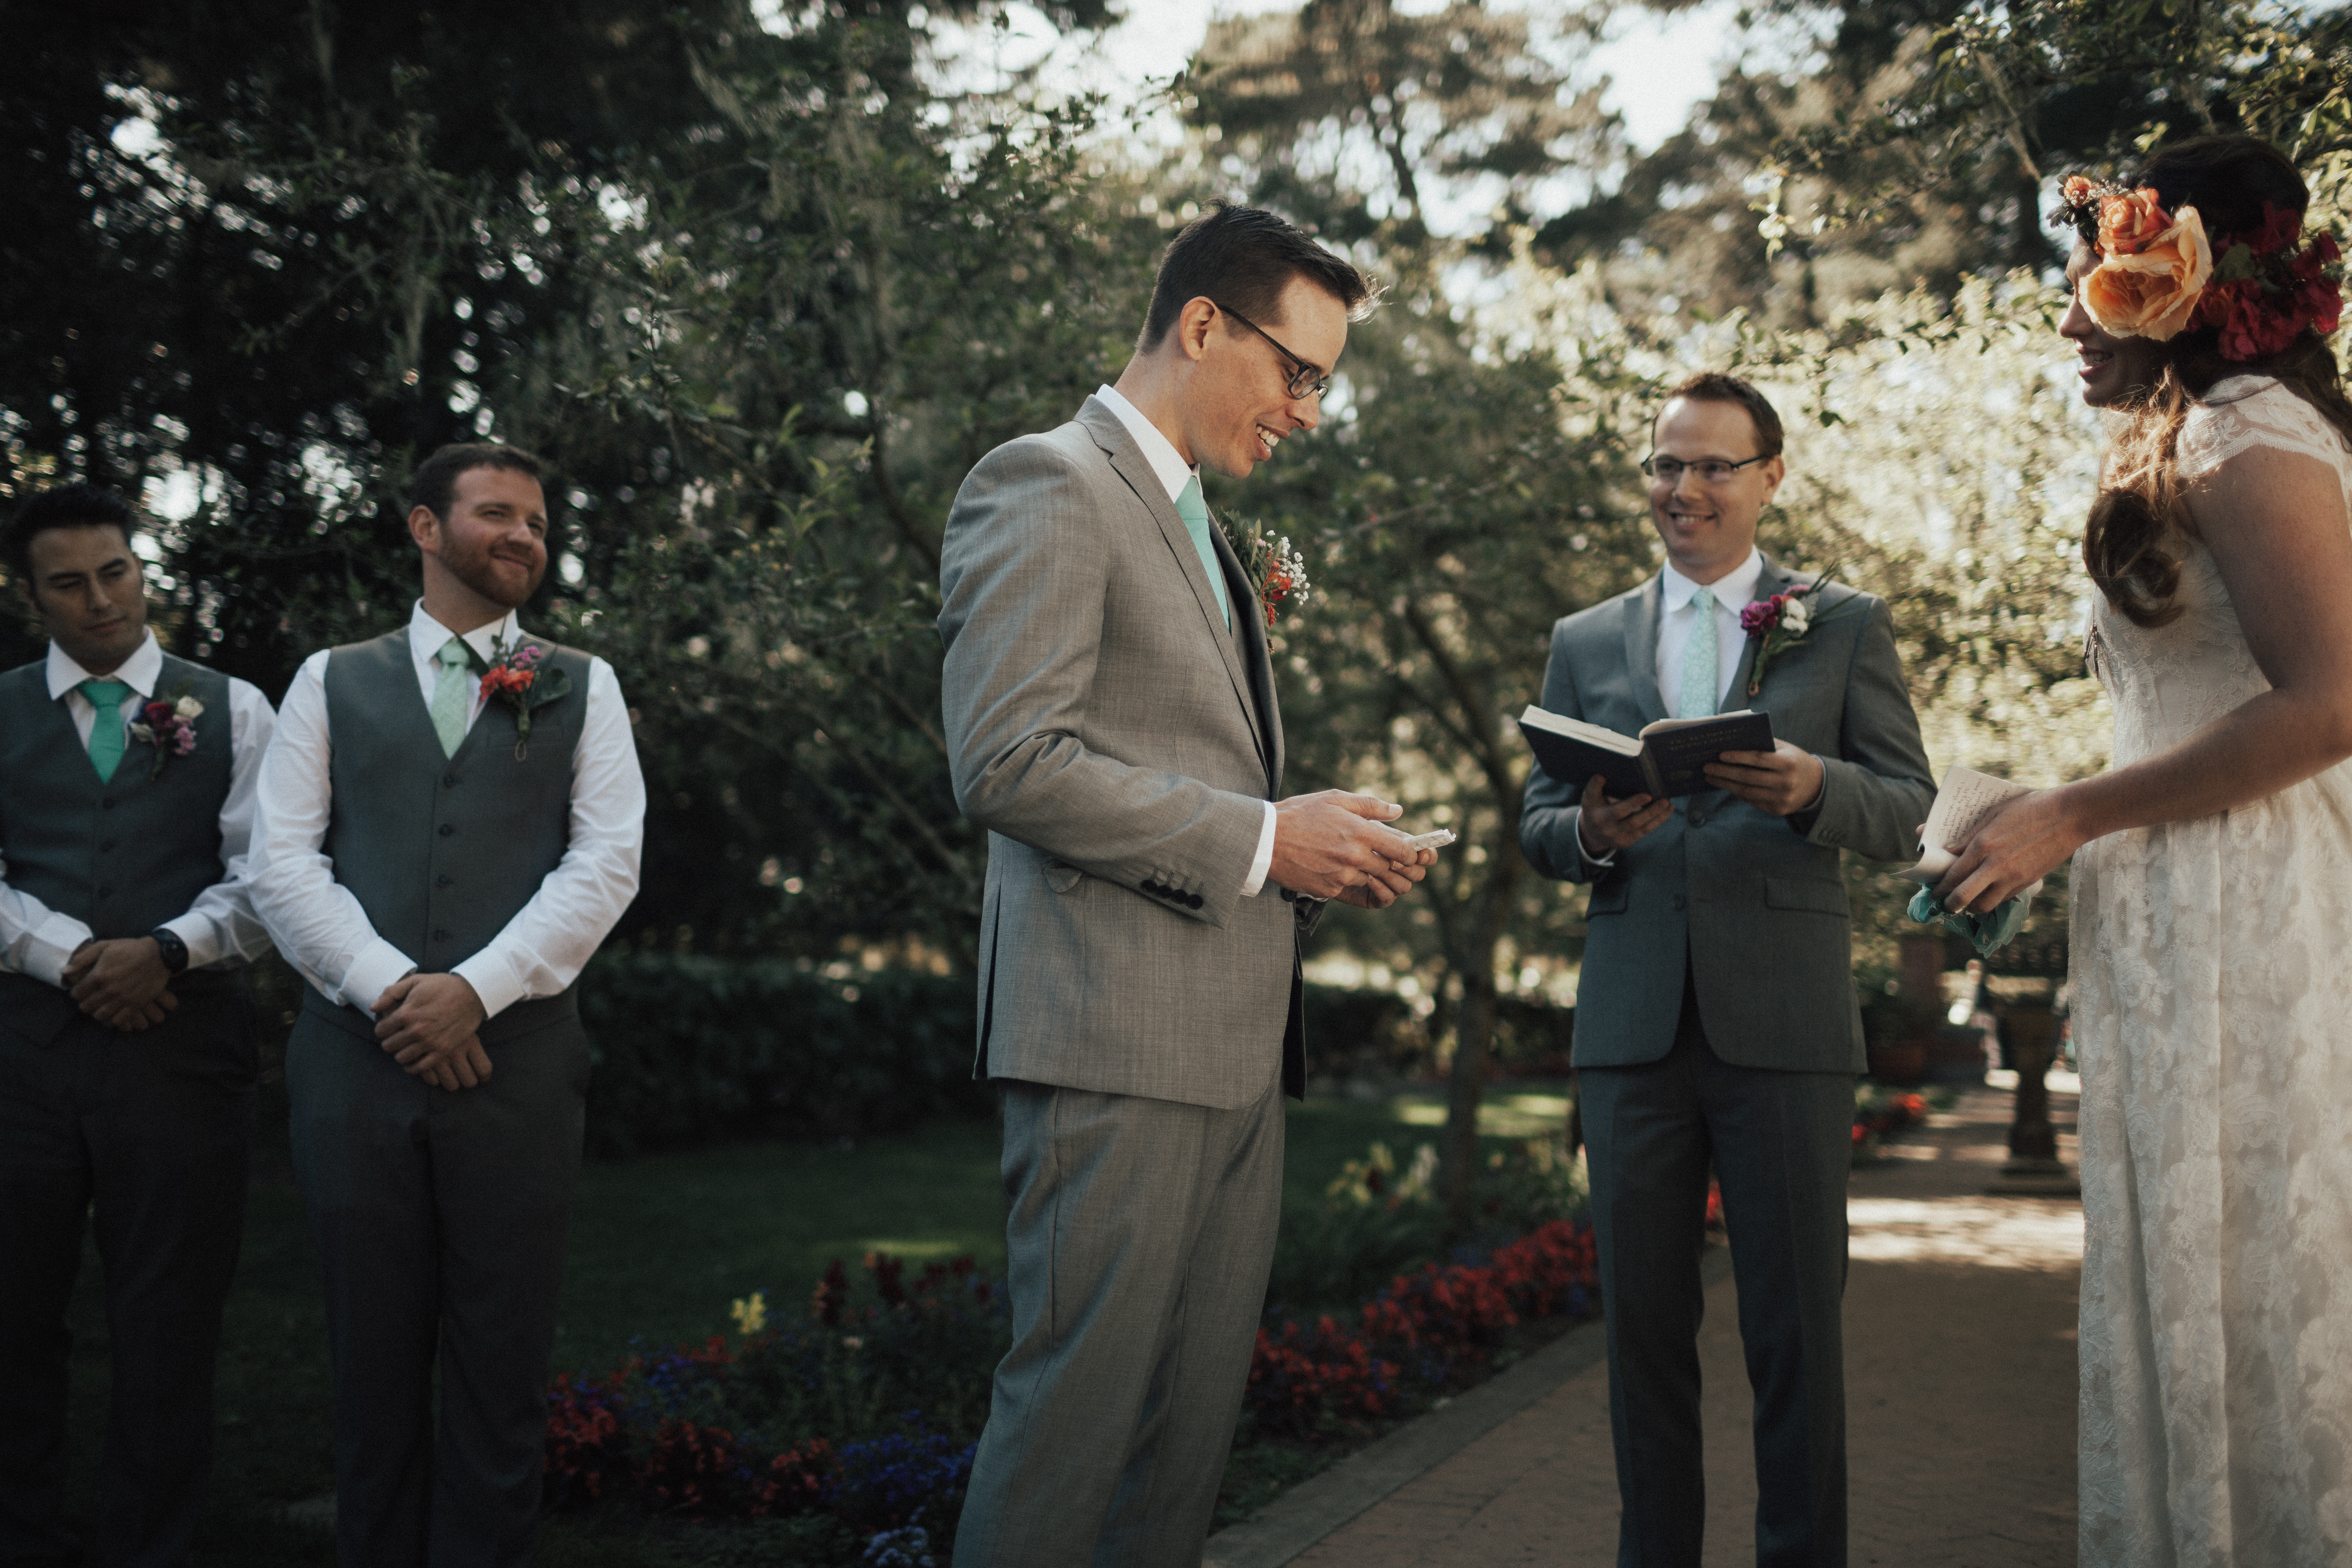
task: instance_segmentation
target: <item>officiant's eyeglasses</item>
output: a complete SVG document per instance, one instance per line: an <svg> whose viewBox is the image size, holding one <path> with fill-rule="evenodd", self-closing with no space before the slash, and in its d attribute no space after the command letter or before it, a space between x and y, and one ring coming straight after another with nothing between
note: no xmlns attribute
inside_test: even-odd
<svg viewBox="0 0 2352 1568"><path fill-rule="evenodd" d="M1717 459L1706 459L1687 463L1675 458L1652 456L1643 459L1640 466L1642 472L1670 486L1678 482L1686 470L1707 484L1721 484L1737 471L1767 460L1778 454L1765 453L1738 462Z"/></svg>
<svg viewBox="0 0 2352 1568"><path fill-rule="evenodd" d="M1296 367L1286 384L1287 395L1294 400L1323 395L1329 384L1329 374L1289 350L1271 335L1239 313L1218 304L1218 309L1262 337Z"/></svg>

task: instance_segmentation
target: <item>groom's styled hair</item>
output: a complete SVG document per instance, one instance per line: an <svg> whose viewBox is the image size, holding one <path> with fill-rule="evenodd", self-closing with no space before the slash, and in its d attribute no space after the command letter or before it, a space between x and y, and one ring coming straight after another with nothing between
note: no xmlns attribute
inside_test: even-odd
<svg viewBox="0 0 2352 1568"><path fill-rule="evenodd" d="M50 487L33 494L0 531L0 562L16 581L30 588L32 542L38 534L57 529L84 527L113 527L120 531L128 545L141 531L138 511L120 489L80 482Z"/></svg>
<svg viewBox="0 0 2352 1568"><path fill-rule="evenodd" d="M536 456L503 443L456 443L441 446L418 467L411 479L410 507L426 509L446 523L455 499L457 481L463 473L484 467L523 473L534 479L544 480L543 465Z"/></svg>
<svg viewBox="0 0 2352 1568"><path fill-rule="evenodd" d="M1748 412L1759 439L1761 457L1778 456L1783 451L1784 433L1781 419L1769 401L1752 384L1740 377L1719 372L1700 372L1686 378L1669 392L1667 402L1675 399L1736 404Z"/></svg>
<svg viewBox="0 0 2352 1568"><path fill-rule="evenodd" d="M1378 286L1346 258L1325 248L1295 226L1268 210L1220 204L1180 230L1162 254L1146 322L1138 341L1138 353L1155 352L1190 300L1203 297L1254 321L1279 324L1279 299L1293 278L1302 276L1348 308L1349 321L1361 321L1377 301Z"/></svg>

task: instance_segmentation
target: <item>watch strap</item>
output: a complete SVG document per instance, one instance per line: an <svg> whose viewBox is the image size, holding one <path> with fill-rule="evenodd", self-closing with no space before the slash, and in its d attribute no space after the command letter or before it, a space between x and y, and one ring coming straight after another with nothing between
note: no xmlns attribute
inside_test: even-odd
<svg viewBox="0 0 2352 1568"><path fill-rule="evenodd" d="M190 954L184 940L167 927L158 927L148 934L157 944L161 960L168 972L174 974L184 972L189 963Z"/></svg>

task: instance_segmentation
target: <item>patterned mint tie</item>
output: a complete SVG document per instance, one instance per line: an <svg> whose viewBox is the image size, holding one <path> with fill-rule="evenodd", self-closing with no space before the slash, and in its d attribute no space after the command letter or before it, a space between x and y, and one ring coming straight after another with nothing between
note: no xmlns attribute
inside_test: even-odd
<svg viewBox="0 0 2352 1568"><path fill-rule="evenodd" d="M1701 587L1689 602L1696 616L1685 648L1675 716L1679 720L1711 716L1717 712L1719 650L1716 600L1708 590Z"/></svg>
<svg viewBox="0 0 2352 1568"><path fill-rule="evenodd" d="M431 720L446 756L453 756L465 739L469 716L468 669L474 656L461 638L452 637L436 655L439 666L430 709Z"/></svg>
<svg viewBox="0 0 2352 1568"><path fill-rule="evenodd" d="M1184 488L1176 499L1176 507L1186 526L1205 569L1228 629L1231 626L1231 613L1226 586L1210 534L1210 519L1198 479L1195 475L1189 478Z"/></svg>
<svg viewBox="0 0 2352 1568"><path fill-rule="evenodd" d="M126 682L87 679L79 687L96 710L88 755L102 783L110 783L124 756L127 744L126 727L121 714L121 706L132 690Z"/></svg>

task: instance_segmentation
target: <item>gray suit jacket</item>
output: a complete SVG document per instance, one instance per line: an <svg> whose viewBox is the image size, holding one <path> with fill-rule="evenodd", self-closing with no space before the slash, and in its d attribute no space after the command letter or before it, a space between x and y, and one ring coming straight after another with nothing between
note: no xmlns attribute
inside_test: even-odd
<svg viewBox="0 0 2352 1568"><path fill-rule="evenodd" d="M1294 1093L1304 1084L1297 941L1315 905L1269 883L1254 898L1241 895L1284 761L1264 627L1236 560L1216 536L1235 624L1228 630L1192 541L1139 447L1109 409L1090 397L1075 422L996 447L965 479L941 545L943 707L957 803L991 834L981 942L980 1074L1231 1109L1254 1102L1282 1070Z"/></svg>
<svg viewBox="0 0 2352 1568"><path fill-rule="evenodd" d="M1838 852L1849 848L1876 860L1911 859L1935 792L1883 600L1832 583L1816 601L1812 631L1770 661L1758 697L1746 698L1757 643L1751 637L1721 708L1769 711L1776 736L1815 753L1825 764L1824 795L1814 811L1778 819L1719 790L1679 800L1669 821L1595 873L1579 854L1577 792L1537 768L1526 790L1520 844L1539 874L1575 882L1593 878L1572 1058L1578 1066L1628 1066L1662 1058L1675 1039L1686 954L1708 1043L1726 1062L1801 1071L1860 1071L1866 1066L1851 972L1851 916ZM1544 691L1544 708L1631 734L1668 714L1654 676L1663 578L1555 624ZM1764 599L1800 580L1767 559L1753 596Z"/></svg>

